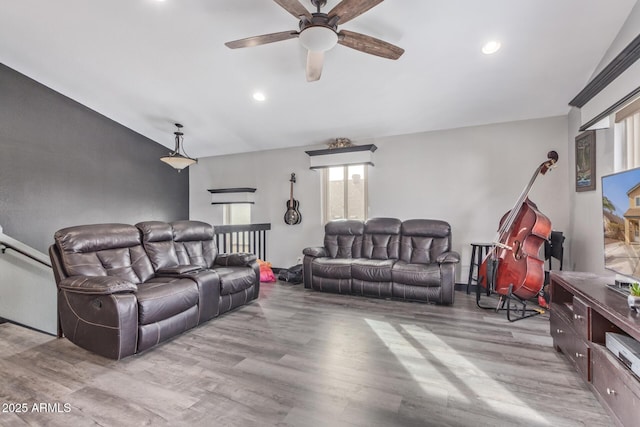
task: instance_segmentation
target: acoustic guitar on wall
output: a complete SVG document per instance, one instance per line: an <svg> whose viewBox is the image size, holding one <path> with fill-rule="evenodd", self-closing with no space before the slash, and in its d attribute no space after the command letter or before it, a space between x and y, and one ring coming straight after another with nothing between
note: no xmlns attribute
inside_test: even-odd
<svg viewBox="0 0 640 427"><path fill-rule="evenodd" d="M290 198L286 203L287 209L284 218L285 223L289 225L295 225L301 223L301 215L299 211L299 202L293 198L293 185L296 181L295 173L292 173L290 180Z"/></svg>

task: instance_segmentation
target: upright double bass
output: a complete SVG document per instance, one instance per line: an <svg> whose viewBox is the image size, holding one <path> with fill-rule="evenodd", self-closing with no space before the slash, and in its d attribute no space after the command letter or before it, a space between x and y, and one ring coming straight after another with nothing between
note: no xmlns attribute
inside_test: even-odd
<svg viewBox="0 0 640 427"><path fill-rule="evenodd" d="M537 168L528 184L523 190L514 207L503 216L499 224L499 228L491 249L480 266L478 275L480 285L486 289L490 289L501 295L506 295L510 293L523 300L535 297L540 291L544 284L544 260L539 258L540 249L551 233L551 222L545 215L538 211L537 206L527 197L539 173L543 175L558 161L558 154L554 151L550 151L547 155L548 159Z"/></svg>

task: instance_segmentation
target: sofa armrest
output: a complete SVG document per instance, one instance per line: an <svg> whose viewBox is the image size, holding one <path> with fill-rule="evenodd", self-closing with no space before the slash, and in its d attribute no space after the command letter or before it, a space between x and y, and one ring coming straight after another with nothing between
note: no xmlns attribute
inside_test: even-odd
<svg viewBox="0 0 640 427"><path fill-rule="evenodd" d="M202 267L195 265L177 265L179 266L159 268L156 272L157 275L179 275L187 273L194 272L202 270Z"/></svg>
<svg viewBox="0 0 640 427"><path fill-rule="evenodd" d="M327 257L328 255L327 250L323 247L308 247L303 250L303 254L307 256L316 257Z"/></svg>
<svg viewBox="0 0 640 427"><path fill-rule="evenodd" d="M436 262L440 264L451 263L456 263L460 262L460 256L457 252L451 251L447 252L445 252L441 254L436 258Z"/></svg>
<svg viewBox="0 0 640 427"><path fill-rule="evenodd" d="M75 293L82 294L107 295L117 293L121 293L136 292L138 289L137 285L124 279L108 276L74 276L63 279L57 286L63 290Z"/></svg>
<svg viewBox="0 0 640 427"><path fill-rule="evenodd" d="M228 254L218 254L214 262L214 265L223 266L252 266L253 263L257 261L257 255L250 253L232 253Z"/></svg>

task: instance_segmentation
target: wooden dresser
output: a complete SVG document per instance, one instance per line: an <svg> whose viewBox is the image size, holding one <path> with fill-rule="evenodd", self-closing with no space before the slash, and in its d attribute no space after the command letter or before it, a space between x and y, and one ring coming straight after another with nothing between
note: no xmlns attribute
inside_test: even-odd
<svg viewBox="0 0 640 427"><path fill-rule="evenodd" d="M550 329L555 349L566 355L576 369L589 384L592 390L619 425L626 426L640 426L640 380L605 347L605 332L614 332L629 335L640 342L640 315L630 310L625 297L605 286L614 280L589 273L558 271L551 271L551 294Z"/></svg>

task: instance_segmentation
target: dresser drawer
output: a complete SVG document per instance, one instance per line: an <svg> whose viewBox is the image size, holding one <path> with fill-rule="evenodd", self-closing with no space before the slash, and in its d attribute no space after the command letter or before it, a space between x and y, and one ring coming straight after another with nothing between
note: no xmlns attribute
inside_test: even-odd
<svg viewBox="0 0 640 427"><path fill-rule="evenodd" d="M573 348L573 336L575 333L572 328L571 323L558 311L552 310L550 316L550 332L553 339L553 343L556 350L560 350L566 354Z"/></svg>
<svg viewBox="0 0 640 427"><path fill-rule="evenodd" d="M587 304L579 298L574 296L573 301L573 309L572 320L574 329L578 335L580 337L584 340L590 340L589 321L590 310Z"/></svg>
<svg viewBox="0 0 640 427"><path fill-rule="evenodd" d="M586 381L591 381L590 364L590 348L585 340L584 342L580 337L576 336L573 339L573 346L569 355L574 362L578 370Z"/></svg>
<svg viewBox="0 0 640 427"><path fill-rule="evenodd" d="M593 386L600 395L602 399L624 426L633 426L638 425L640 410L640 385L637 378L614 356L604 347L596 345L593 349L591 354L592 366L592 382Z"/></svg>
<svg viewBox="0 0 640 427"><path fill-rule="evenodd" d="M573 327L573 322L569 320L565 319L564 315L551 311L550 323L551 333L556 350L562 351L570 360L574 365L576 369L586 381L590 381L590 361L589 363L590 350L587 342L580 338L576 333Z"/></svg>

